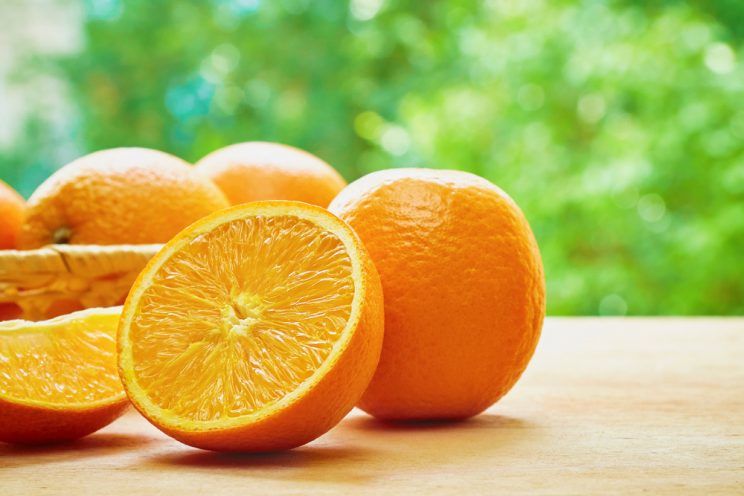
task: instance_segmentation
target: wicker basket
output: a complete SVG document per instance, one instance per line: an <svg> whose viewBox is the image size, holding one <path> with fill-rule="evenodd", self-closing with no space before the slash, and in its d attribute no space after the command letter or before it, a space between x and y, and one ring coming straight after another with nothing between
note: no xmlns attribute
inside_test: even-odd
<svg viewBox="0 0 744 496"><path fill-rule="evenodd" d="M84 308L119 305L123 302L134 280L150 258L160 249L163 245L128 245L106 246L70 245L53 245L40 249L25 251L0 251L0 304L16 303L22 312L22 317L31 320L40 320L58 313L58 308L71 305Z"/></svg>

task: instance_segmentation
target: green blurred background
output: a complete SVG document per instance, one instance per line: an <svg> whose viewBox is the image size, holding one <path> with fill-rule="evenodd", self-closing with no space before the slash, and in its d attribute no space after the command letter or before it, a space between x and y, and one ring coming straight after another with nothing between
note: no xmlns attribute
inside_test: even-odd
<svg viewBox="0 0 744 496"><path fill-rule="evenodd" d="M739 0L633 1L463 0L459 1L325 0L86 0L2 0L0 8L0 176L27 196L53 170L89 150L126 145L160 148L193 161L221 146L247 140L279 141L305 148L333 164L349 180L386 167L423 166L468 170L488 178L506 190L522 206L540 242L548 280L548 313L555 315L643 315L744 314L744 2Z"/></svg>

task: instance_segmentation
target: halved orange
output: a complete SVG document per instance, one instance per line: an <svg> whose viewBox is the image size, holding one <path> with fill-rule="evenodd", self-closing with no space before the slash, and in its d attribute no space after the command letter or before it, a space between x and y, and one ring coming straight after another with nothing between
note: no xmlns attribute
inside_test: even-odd
<svg viewBox="0 0 744 496"><path fill-rule="evenodd" d="M151 423L179 441L199 448L222 451L270 451L292 448L311 441L337 424L353 407L367 387L379 359L383 332L382 292L379 277L362 243L349 226L324 209L299 202L270 201L251 203L220 211L194 223L169 242L149 263L134 284L126 301L119 329L119 365L122 381L132 403Z"/></svg>
<svg viewBox="0 0 744 496"><path fill-rule="evenodd" d="M71 440L87 435L107 425L123 413L129 404L117 374L115 338L121 307L85 310L45 321L34 322L19 320L0 322L0 441L15 443L44 443Z"/></svg>

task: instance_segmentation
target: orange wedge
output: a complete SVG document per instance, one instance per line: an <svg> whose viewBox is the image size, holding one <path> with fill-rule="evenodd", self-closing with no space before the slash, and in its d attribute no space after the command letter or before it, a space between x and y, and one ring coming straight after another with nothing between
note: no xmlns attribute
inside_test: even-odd
<svg viewBox="0 0 744 496"><path fill-rule="evenodd" d="M129 404L116 372L116 349L115 338L121 307L91 309L39 322L16 320L0 322L0 441L33 444L72 440L89 434L107 425L123 413Z"/></svg>
<svg viewBox="0 0 744 496"><path fill-rule="evenodd" d="M360 240L348 225L322 208L298 202L272 201L249 203L218 212L196 222L167 243L139 275L124 306L119 331L119 365L122 381L132 403L152 424L181 442L200 448L221 451L272 451L291 448L307 443L333 427L354 407L371 379L379 358L383 332L382 292L378 274Z"/></svg>

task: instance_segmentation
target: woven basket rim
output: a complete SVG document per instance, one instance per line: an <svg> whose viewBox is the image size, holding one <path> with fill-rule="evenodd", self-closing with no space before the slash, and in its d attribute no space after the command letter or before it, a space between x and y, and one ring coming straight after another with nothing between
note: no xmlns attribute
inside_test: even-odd
<svg viewBox="0 0 744 496"><path fill-rule="evenodd" d="M125 272L143 267L144 263L151 258L162 248L163 244L149 244L147 245L50 245L42 248L30 250L0 250L0 279L8 277L17 278L24 275L64 273L85 276L92 276L117 272Z"/></svg>

